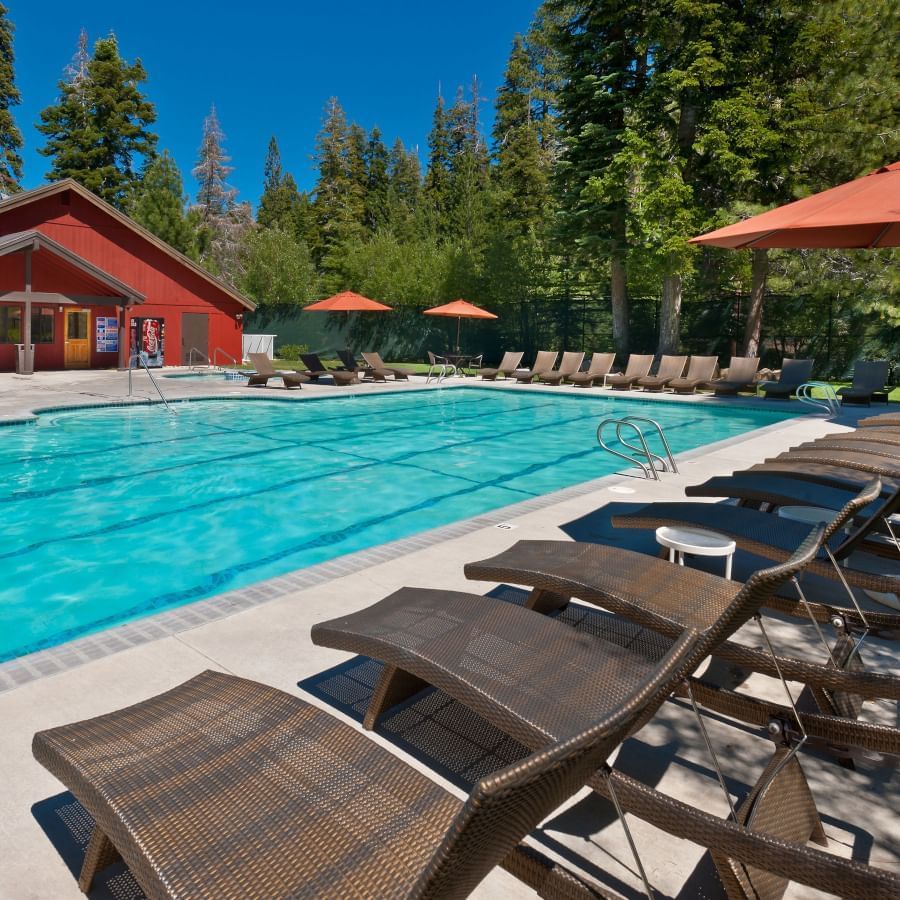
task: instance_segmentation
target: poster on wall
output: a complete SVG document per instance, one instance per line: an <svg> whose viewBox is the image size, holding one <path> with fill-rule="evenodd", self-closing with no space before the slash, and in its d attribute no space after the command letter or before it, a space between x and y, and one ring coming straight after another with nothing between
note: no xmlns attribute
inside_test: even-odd
<svg viewBox="0 0 900 900"><path fill-rule="evenodd" d="M118 321L116 317L106 317L98 316L95 320L96 346L96 352L118 352Z"/></svg>

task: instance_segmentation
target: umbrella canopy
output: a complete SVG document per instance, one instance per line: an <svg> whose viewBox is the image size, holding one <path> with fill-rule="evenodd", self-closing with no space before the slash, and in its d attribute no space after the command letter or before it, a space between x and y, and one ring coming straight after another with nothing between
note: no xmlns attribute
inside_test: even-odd
<svg viewBox="0 0 900 900"><path fill-rule="evenodd" d="M793 248L872 248L900 246L900 162L896 162L855 180L692 239L691 243L736 249Z"/></svg>
<svg viewBox="0 0 900 900"><path fill-rule="evenodd" d="M462 299L457 299L446 304L425 310L423 314L457 318L456 352L460 351L460 327L462 318L497 319L498 316L472 304Z"/></svg>
<svg viewBox="0 0 900 900"><path fill-rule="evenodd" d="M304 311L333 311L342 312L365 311L392 311L391 307L350 291L346 291L323 300L316 302L304 307Z"/></svg>

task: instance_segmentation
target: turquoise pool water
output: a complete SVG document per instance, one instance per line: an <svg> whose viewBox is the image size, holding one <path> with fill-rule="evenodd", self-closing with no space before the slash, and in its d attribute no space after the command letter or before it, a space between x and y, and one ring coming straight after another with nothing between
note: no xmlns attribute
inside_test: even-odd
<svg viewBox="0 0 900 900"><path fill-rule="evenodd" d="M41 414L36 424L0 427L0 661L132 619L615 472L622 463L598 449L594 428L605 414L650 413L663 424L676 453L791 417L783 412L669 403L650 404L589 394L576 397L554 393L466 388L292 402L228 400L177 404L174 416L155 405Z"/></svg>

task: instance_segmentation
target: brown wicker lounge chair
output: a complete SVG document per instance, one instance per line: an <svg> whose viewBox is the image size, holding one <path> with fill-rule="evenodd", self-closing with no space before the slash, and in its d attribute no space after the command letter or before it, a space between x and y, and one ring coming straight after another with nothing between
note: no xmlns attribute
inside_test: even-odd
<svg viewBox="0 0 900 900"><path fill-rule="evenodd" d="M277 371L266 354L262 353L249 353L249 358L256 371L250 375L247 382L248 386L267 386L270 379L275 378L281 378L284 388L295 387L299 388L310 380L307 376L299 373L287 373Z"/></svg>
<svg viewBox="0 0 900 900"><path fill-rule="evenodd" d="M778 381L763 381L756 384L757 391L764 391L767 399L787 399L794 394L799 386L811 379L814 363L813 359L784 359Z"/></svg>
<svg viewBox="0 0 900 900"><path fill-rule="evenodd" d="M663 355L655 375L646 375L638 378L636 384L646 391L663 391L674 379L682 376L688 360L688 356L675 356Z"/></svg>
<svg viewBox="0 0 900 900"><path fill-rule="evenodd" d="M497 376L502 374L505 377L511 377L520 364L524 353L520 352L506 351L499 365L495 368L481 368L477 370L477 374L481 376L483 380L496 380Z"/></svg>
<svg viewBox="0 0 900 900"><path fill-rule="evenodd" d="M518 383L530 383L537 376L552 371L555 365L558 355L557 351L538 351L533 367L530 370L513 372L512 374Z"/></svg>
<svg viewBox="0 0 900 900"><path fill-rule="evenodd" d="M759 364L759 358L737 357L732 357L726 374L722 378L709 381L706 386L714 391L716 395L733 395L742 391L753 390L755 379Z"/></svg>
<svg viewBox="0 0 900 900"><path fill-rule="evenodd" d="M900 413L887 413L881 415L863 418L857 423L858 427L865 428L873 427L896 428L900 428Z"/></svg>
<svg viewBox="0 0 900 900"><path fill-rule="evenodd" d="M648 374L654 358L652 354L646 355L630 354L624 373L609 375L606 380L606 384L614 389L621 390L630 390L637 381Z"/></svg>
<svg viewBox="0 0 900 900"><path fill-rule="evenodd" d="M847 402L864 404L869 407L874 399L888 404L889 390L886 386L889 370L889 362L885 360L878 361L856 361L854 368L852 385L839 388L836 392L841 399L841 403Z"/></svg>
<svg viewBox="0 0 900 900"><path fill-rule="evenodd" d="M148 898L228 898L365 897L369 898L462 897L471 892L491 869L500 864L535 888L551 889L545 896L593 896L588 888L520 841L604 765L608 755L672 690L686 662L696 656L697 635L689 629L658 664L634 665L603 690L591 690L591 709L600 715L558 741L539 739L534 755L479 780L465 803L350 726L295 697L255 682L208 670L175 689L115 713L37 733L32 744L35 758L66 785L96 821L79 882L82 891L89 891L95 873L121 856Z"/></svg>
<svg viewBox="0 0 900 900"><path fill-rule="evenodd" d="M378 370L376 370L357 361L353 353L349 349L337 351L338 356L342 364L342 370L355 373L361 378L373 380L377 382L384 382L388 373Z"/></svg>
<svg viewBox="0 0 900 900"><path fill-rule="evenodd" d="M567 381L576 386L588 388L603 380L610 372L615 361L616 353L598 353L593 353L586 372L577 372L567 377Z"/></svg>
<svg viewBox="0 0 900 900"><path fill-rule="evenodd" d="M367 366L375 373L385 373L393 375L395 380L408 380L411 373L409 370L397 367L390 367L385 364L377 352L363 352L362 355Z"/></svg>
<svg viewBox="0 0 900 900"><path fill-rule="evenodd" d="M673 379L668 383L668 387L676 393L694 393L698 387L707 384L713 379L718 363L718 358L714 356L692 356L686 376Z"/></svg>
<svg viewBox="0 0 900 900"><path fill-rule="evenodd" d="M889 457L875 455L865 451L854 450L819 448L812 446L807 448L795 448L773 457L766 459L766 463L792 462L834 465L892 479L900 478L900 463Z"/></svg>
<svg viewBox="0 0 900 900"><path fill-rule="evenodd" d="M538 381L552 385L559 385L563 380L577 373L580 369L584 359L584 352L564 352L559 367L551 371L538 374Z"/></svg>
<svg viewBox="0 0 900 900"><path fill-rule="evenodd" d="M504 602L452 592L405 589L368 609L313 627L313 642L382 659L386 664L363 724L374 728L380 713L428 685L436 686L527 746L541 746L551 735L560 736L578 729L578 722L591 715L598 691L604 695L619 671L629 676L642 653L633 646L628 651L590 632L570 628L572 639L561 633L555 621ZM731 897L781 896L768 873L827 890L868 896L864 891L888 892L900 889L900 878L889 872L850 863L804 846L809 837L824 843L824 834L797 757L785 759L786 750L779 747L769 767L739 811L739 823L725 822L673 799L605 766L588 782L592 788L609 797L614 787L617 804L665 830L710 848ZM680 611L681 618L695 622L702 637L684 667L684 673L746 620L777 587L798 573L814 557L823 533L813 532L787 564L756 573L739 591L733 582L726 598L721 588L710 593L700 586ZM681 625L668 619L669 632L683 633ZM753 808L753 828L744 827ZM519 634L529 635L524 646Z"/></svg>
<svg viewBox="0 0 900 900"><path fill-rule="evenodd" d="M328 369L322 362L317 354L305 353L299 356L308 371L302 373L312 380L317 382L322 377L331 377L336 385L359 384L359 379L356 372L344 371Z"/></svg>

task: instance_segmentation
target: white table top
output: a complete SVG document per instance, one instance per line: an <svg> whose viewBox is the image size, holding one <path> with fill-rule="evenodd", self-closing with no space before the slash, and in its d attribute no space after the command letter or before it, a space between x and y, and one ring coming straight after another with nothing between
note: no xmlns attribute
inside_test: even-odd
<svg viewBox="0 0 900 900"><path fill-rule="evenodd" d="M656 530L656 541L662 545L683 552L699 555L716 556L733 554L736 548L736 542L724 535L709 530L685 526L662 526Z"/></svg>
<svg viewBox="0 0 900 900"><path fill-rule="evenodd" d="M836 515L836 511L824 508L812 506L783 506L778 508L776 512L777 516L794 521L813 525L826 523L832 520Z"/></svg>

